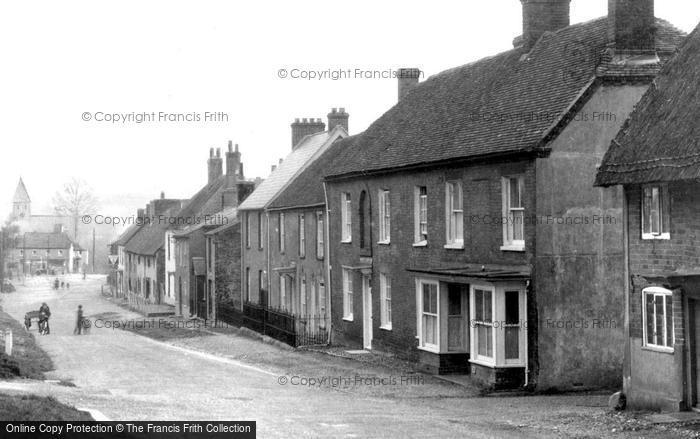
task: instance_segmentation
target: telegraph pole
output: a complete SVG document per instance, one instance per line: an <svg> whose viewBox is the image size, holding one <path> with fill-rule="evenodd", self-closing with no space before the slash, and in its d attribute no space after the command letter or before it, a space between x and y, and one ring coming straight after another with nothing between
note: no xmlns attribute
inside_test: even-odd
<svg viewBox="0 0 700 439"><path fill-rule="evenodd" d="M95 236L96 234L95 229L93 226L92 252L91 256L92 264L92 274L95 274L95 250L96 246L95 241L96 241Z"/></svg>

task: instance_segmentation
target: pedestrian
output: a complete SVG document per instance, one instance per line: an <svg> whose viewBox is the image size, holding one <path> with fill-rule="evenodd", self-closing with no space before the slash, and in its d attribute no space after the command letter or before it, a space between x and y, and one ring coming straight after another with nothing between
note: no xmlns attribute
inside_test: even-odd
<svg viewBox="0 0 700 439"><path fill-rule="evenodd" d="M39 324L39 330L40 334L44 335L48 335L50 333L49 320L51 314L50 309L44 301L39 309L40 313Z"/></svg>
<svg viewBox="0 0 700 439"><path fill-rule="evenodd" d="M62 289L65 288L65 284L64 281L61 281L60 285Z"/></svg>
<svg viewBox="0 0 700 439"><path fill-rule="evenodd" d="M77 315L76 326L74 330L74 335L78 335L82 334L83 322L83 312L82 305L78 305Z"/></svg>
<svg viewBox="0 0 700 439"><path fill-rule="evenodd" d="M57 277L54 282L54 289L58 290L59 286L59 280Z"/></svg>
<svg viewBox="0 0 700 439"><path fill-rule="evenodd" d="M66 289L69 289L70 287L70 283L66 283Z"/></svg>

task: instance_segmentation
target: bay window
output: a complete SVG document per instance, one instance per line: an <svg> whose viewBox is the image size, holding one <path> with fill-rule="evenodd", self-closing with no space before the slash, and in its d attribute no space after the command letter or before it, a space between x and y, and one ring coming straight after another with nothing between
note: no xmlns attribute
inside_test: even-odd
<svg viewBox="0 0 700 439"><path fill-rule="evenodd" d="M439 326L438 322L439 302L439 284L435 281L423 280L419 282L419 291L420 331L419 337L420 341L420 346L429 350L439 350Z"/></svg>

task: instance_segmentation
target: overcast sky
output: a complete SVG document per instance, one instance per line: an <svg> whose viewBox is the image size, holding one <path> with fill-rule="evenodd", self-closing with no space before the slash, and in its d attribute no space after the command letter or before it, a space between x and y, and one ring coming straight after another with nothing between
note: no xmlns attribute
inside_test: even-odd
<svg viewBox="0 0 700 439"><path fill-rule="evenodd" d="M188 198L205 183L209 147L225 148L229 138L240 145L247 177L267 176L271 165L291 150L290 124L295 117L325 117L331 107L345 107L350 114L350 132L359 133L397 101L395 79L304 80L279 77L280 68L290 72L345 69L382 70L415 65L428 76L511 48L512 39L521 33L521 5L518 0L346 1L142 1L20 1L0 4L0 41L2 64L0 71L0 219L7 215L18 178L22 175L33 199L35 212L47 210L52 195L61 183L75 175L89 182L108 208L123 194L136 195L138 199L156 198L162 189L170 197ZM94 121L99 113L197 113L202 117L207 112L225 112L229 121L115 123ZM696 0L656 0L657 14L689 33L700 21L700 3ZM606 15L607 0L572 0L572 24ZM130 211L139 207L128 202L118 207ZM91 121L83 121L84 112L90 112Z"/></svg>

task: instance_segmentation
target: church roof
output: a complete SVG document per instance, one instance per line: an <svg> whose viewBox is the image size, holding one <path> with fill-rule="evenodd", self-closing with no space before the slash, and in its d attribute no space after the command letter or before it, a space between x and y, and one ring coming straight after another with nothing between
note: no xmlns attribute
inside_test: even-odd
<svg viewBox="0 0 700 439"><path fill-rule="evenodd" d="M31 202L28 192L24 183L21 177L18 183L13 200L14 203L27 203Z"/></svg>

